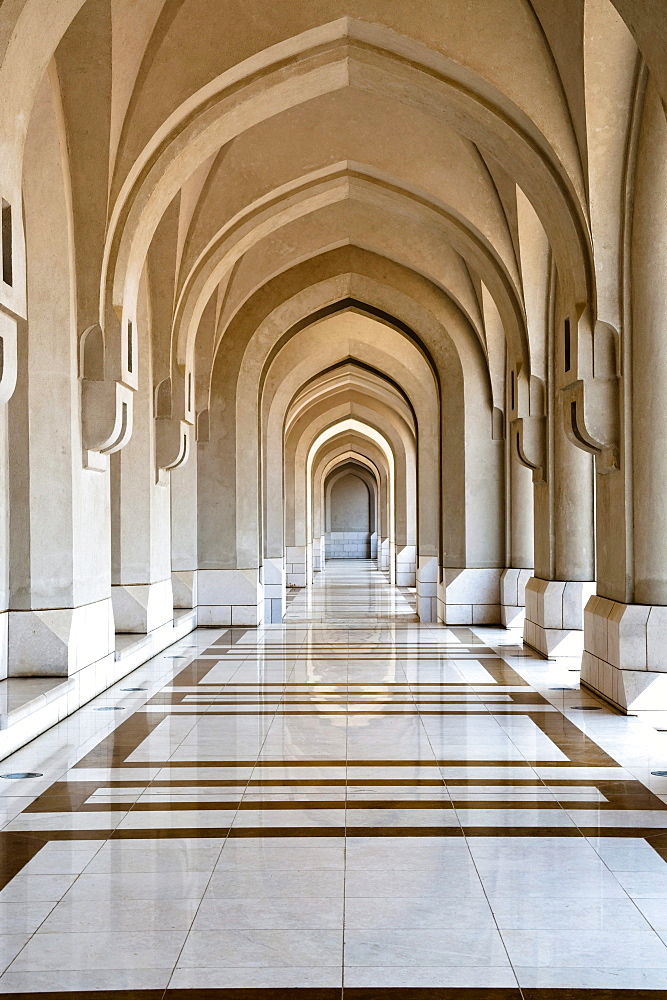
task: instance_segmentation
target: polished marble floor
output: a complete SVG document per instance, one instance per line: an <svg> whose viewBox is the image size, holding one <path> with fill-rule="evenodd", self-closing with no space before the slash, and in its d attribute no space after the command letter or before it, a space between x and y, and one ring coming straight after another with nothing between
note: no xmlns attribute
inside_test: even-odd
<svg viewBox="0 0 667 1000"><path fill-rule="evenodd" d="M42 777L0 780L0 993L73 998L255 998L453 1000L562 1000L667 996L667 778L650 773L667 767L667 736L636 719L622 718L579 688L571 663L542 661L522 647L516 631L420 625L414 613L414 594L391 587L370 561L330 562L311 590L291 592L285 623L258 629L198 630L0 765L1 774L31 771Z"/></svg>

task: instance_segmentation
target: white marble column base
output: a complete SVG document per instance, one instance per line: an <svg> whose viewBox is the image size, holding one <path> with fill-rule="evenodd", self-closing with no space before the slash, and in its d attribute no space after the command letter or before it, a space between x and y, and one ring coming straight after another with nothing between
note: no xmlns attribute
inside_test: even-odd
<svg viewBox="0 0 667 1000"><path fill-rule="evenodd" d="M437 557L419 556L416 582L417 602L417 612L421 622L437 622L437 595L438 581L440 574Z"/></svg>
<svg viewBox="0 0 667 1000"><path fill-rule="evenodd" d="M87 666L113 653L115 645L114 615L111 598L71 609L11 611L7 612L7 677L47 676L62 677L71 676Z"/></svg>
<svg viewBox="0 0 667 1000"><path fill-rule="evenodd" d="M262 623L264 612L263 588L260 582L258 569L223 569L217 570L199 569L198 574L198 593L197 620L199 626L227 626L234 625L254 627Z"/></svg>
<svg viewBox="0 0 667 1000"><path fill-rule="evenodd" d="M659 605L629 605L593 595L589 600L584 611L584 651L582 659L581 682L628 714L667 712L667 659L664 652L667 647L667 607Z"/></svg>
<svg viewBox="0 0 667 1000"><path fill-rule="evenodd" d="M173 607L176 609L191 609L197 607L197 569L186 571L173 571L171 576L173 597Z"/></svg>
<svg viewBox="0 0 667 1000"><path fill-rule="evenodd" d="M285 564L286 586L305 587L307 583L307 546L287 546L285 549Z"/></svg>
<svg viewBox="0 0 667 1000"><path fill-rule="evenodd" d="M403 546L396 546L395 558L396 576L395 585L398 587L416 587L416 546L412 545L405 545Z"/></svg>
<svg viewBox="0 0 667 1000"><path fill-rule="evenodd" d="M501 622L507 628L517 628L523 626L525 617L525 587L533 573L533 569L508 568L503 571L500 582Z"/></svg>
<svg viewBox="0 0 667 1000"><path fill-rule="evenodd" d="M8 632L9 614L7 610L0 614L0 680L6 679L8 671Z"/></svg>
<svg viewBox="0 0 667 1000"><path fill-rule="evenodd" d="M390 570L391 560L391 544L389 538L383 538L380 543L378 559L379 563L379 569L384 572L388 572Z"/></svg>
<svg viewBox="0 0 667 1000"><path fill-rule="evenodd" d="M264 610L264 624L274 624L281 623L285 612L286 604L286 582L283 558L264 558L261 579L263 588Z"/></svg>
<svg viewBox="0 0 667 1000"><path fill-rule="evenodd" d="M590 596L595 593L596 585L594 581L548 581L532 576L525 586L525 603L524 642L545 656L580 656L583 650L583 610Z"/></svg>
<svg viewBox="0 0 667 1000"><path fill-rule="evenodd" d="M169 579L148 584L128 585L113 585L111 591L116 633L149 633L172 620L174 604L171 578Z"/></svg>
<svg viewBox="0 0 667 1000"><path fill-rule="evenodd" d="M500 613L500 577L503 572L503 568L445 568L444 578L437 586L437 620L448 625L499 625L501 620Z"/></svg>

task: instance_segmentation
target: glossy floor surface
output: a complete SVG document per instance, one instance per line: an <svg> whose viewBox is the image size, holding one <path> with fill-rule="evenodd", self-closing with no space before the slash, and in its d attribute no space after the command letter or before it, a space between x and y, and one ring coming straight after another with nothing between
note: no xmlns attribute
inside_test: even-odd
<svg viewBox="0 0 667 1000"><path fill-rule="evenodd" d="M564 664L542 661L517 644L518 632L419 625L413 611L413 595L391 588L370 561L331 562L312 589L292 594L284 625L257 629L199 630L2 764L2 773L41 772L42 777L2 780L0 993L122 997L236 997L371 998L543 998L664 996L667 986L667 780L650 772L667 766L667 737L637 720L620 717L578 689L577 675Z"/></svg>

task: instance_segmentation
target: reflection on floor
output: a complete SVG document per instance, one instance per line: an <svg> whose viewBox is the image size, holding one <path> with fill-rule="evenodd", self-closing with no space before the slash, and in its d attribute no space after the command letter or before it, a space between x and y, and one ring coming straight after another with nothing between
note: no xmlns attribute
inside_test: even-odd
<svg viewBox="0 0 667 1000"><path fill-rule="evenodd" d="M3 773L31 769L45 777L3 782L0 882L0 992L68 997L183 998L359 998L536 1000L667 996L667 779L649 775L667 764L667 739L636 720L621 718L576 689L576 675L518 649L516 635L500 629L467 629L417 624L409 594L392 589L370 562L332 562L311 592L299 591L290 604L284 625L258 629L199 630L1 765Z"/></svg>

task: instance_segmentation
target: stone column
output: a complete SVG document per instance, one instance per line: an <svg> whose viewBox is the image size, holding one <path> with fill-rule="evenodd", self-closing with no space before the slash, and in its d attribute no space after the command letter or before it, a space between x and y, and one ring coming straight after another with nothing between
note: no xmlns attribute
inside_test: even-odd
<svg viewBox="0 0 667 1000"><path fill-rule="evenodd" d="M533 554L534 512L532 471L519 463L515 448L510 446L508 450L507 477L509 485L508 537L507 567L501 576L501 621L506 628L523 626L525 614L525 591L526 585L533 574Z"/></svg>
<svg viewBox="0 0 667 1000"><path fill-rule="evenodd" d="M171 518L171 551L172 557L171 574L174 608L184 609L197 608L197 449L195 444L191 450L186 462L170 472Z"/></svg>
<svg viewBox="0 0 667 1000"><path fill-rule="evenodd" d="M133 434L125 448L111 456L112 536L112 594L116 631L130 633L149 633L173 620L173 610L169 473L155 469L155 428L149 322L146 283L142 281L137 308L137 338L139 357L138 387L135 394Z"/></svg>
<svg viewBox="0 0 667 1000"><path fill-rule="evenodd" d="M601 550L605 555L597 595L586 607L585 644L581 681L629 714L667 712L667 448L667 186L667 129L660 99L649 77L638 137L631 229L630 277L631 303L630 323L623 333L623 390L619 471L603 477L609 482L597 515Z"/></svg>
<svg viewBox="0 0 667 1000"><path fill-rule="evenodd" d="M583 649L583 612L589 597L595 593L594 501L593 459L591 454L575 445L566 432L562 401L563 390L576 378L576 319L573 305L569 314L557 287L554 313L548 410L548 437L545 455L545 481L535 484L535 575L526 583L524 641L544 655L580 656Z"/></svg>

